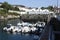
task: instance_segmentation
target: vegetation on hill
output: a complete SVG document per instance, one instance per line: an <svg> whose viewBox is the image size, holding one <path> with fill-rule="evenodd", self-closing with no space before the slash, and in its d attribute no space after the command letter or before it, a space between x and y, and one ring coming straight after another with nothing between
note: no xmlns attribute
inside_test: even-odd
<svg viewBox="0 0 60 40"><path fill-rule="evenodd" d="M12 12L14 13L9 12L8 15L13 15L18 16L19 14Z"/></svg>
<svg viewBox="0 0 60 40"><path fill-rule="evenodd" d="M6 13L6 10L0 10L0 15L6 17L9 15L13 15L18 16L20 14L14 13L9 13L11 12Z"/></svg>
<svg viewBox="0 0 60 40"><path fill-rule="evenodd" d="M18 7L14 7L6 2L2 3L2 5L0 7L5 9L8 10L12 10L19 11L19 8Z"/></svg>
<svg viewBox="0 0 60 40"><path fill-rule="evenodd" d="M41 7L42 11L43 9L47 9L51 11L55 11L54 10L53 6L49 6L47 7Z"/></svg>
<svg viewBox="0 0 60 40"><path fill-rule="evenodd" d="M18 7L14 7L6 2L5 2L1 4L3 5L0 6L0 8L3 8L2 10L0 9L0 15L6 17L9 15L16 15L14 16L20 15L16 13L12 13L8 12L8 10L12 10L19 11L19 8Z"/></svg>

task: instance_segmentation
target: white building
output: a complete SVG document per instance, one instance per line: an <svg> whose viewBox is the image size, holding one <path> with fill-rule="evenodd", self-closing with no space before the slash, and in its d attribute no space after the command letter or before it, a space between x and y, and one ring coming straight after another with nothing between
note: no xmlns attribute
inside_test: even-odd
<svg viewBox="0 0 60 40"><path fill-rule="evenodd" d="M26 12L30 11L31 9L24 7L19 7L18 6L19 10L24 10Z"/></svg>
<svg viewBox="0 0 60 40"><path fill-rule="evenodd" d="M14 12L22 15L23 14L28 14L26 13L31 14L46 14L55 13L53 12L52 12L47 9L42 10L41 8L36 8L38 9L34 8L31 8L19 5L16 7L18 7L20 11L17 11L9 10L9 12ZM15 7L15 6L14 5L14 7Z"/></svg>
<svg viewBox="0 0 60 40"><path fill-rule="evenodd" d="M29 10L29 14L46 14L55 13L53 12L52 12L46 9L42 10L43 9L38 9L36 10L32 11L34 10L30 11Z"/></svg>

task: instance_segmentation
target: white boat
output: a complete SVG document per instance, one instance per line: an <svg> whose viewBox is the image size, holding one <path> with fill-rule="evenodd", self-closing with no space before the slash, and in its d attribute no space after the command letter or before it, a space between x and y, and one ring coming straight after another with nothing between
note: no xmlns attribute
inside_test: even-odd
<svg viewBox="0 0 60 40"><path fill-rule="evenodd" d="M12 24L7 24L7 27L4 27L3 30L8 31L12 31L10 30L14 29L15 26L10 25Z"/></svg>
<svg viewBox="0 0 60 40"><path fill-rule="evenodd" d="M25 22L19 23L21 22L17 23L17 26L22 26L20 25L25 26L32 25L27 22Z"/></svg>
<svg viewBox="0 0 60 40"><path fill-rule="evenodd" d="M31 31L30 28L30 27L22 27L22 32L26 32L24 33L29 32Z"/></svg>
<svg viewBox="0 0 60 40"><path fill-rule="evenodd" d="M17 32L18 31L18 27L14 27L12 30L13 32Z"/></svg>
<svg viewBox="0 0 60 40"><path fill-rule="evenodd" d="M40 27L44 27L45 26L45 22L37 22L36 24L32 24L25 22L21 22L23 23L17 23L17 26L13 26L10 24L8 24L8 26L3 28L3 30L10 31L12 30L13 34L15 32L19 32L26 33L32 31L32 32L37 30L37 28L33 26L37 26L36 25ZM30 26L31 26L31 27L30 28Z"/></svg>
<svg viewBox="0 0 60 40"><path fill-rule="evenodd" d="M30 28L32 32L37 30L37 28L36 27L32 27Z"/></svg>
<svg viewBox="0 0 60 40"><path fill-rule="evenodd" d="M41 27L44 27L45 26L45 22L38 22L34 25Z"/></svg>
<svg viewBox="0 0 60 40"><path fill-rule="evenodd" d="M23 24L19 22L18 24L17 22L17 26L21 26Z"/></svg>
<svg viewBox="0 0 60 40"><path fill-rule="evenodd" d="M4 27L3 30L8 30L6 29L10 28L11 24L7 24L7 27Z"/></svg>

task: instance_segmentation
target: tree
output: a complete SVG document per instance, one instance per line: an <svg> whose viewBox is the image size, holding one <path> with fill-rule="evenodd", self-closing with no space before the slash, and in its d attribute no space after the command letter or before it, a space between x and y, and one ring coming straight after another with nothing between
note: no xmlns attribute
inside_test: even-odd
<svg viewBox="0 0 60 40"><path fill-rule="evenodd" d="M54 11L54 10L53 6L48 6L47 9L51 10L49 11Z"/></svg>
<svg viewBox="0 0 60 40"><path fill-rule="evenodd" d="M42 10L46 8L45 7L41 7Z"/></svg>
<svg viewBox="0 0 60 40"><path fill-rule="evenodd" d="M41 7L42 11L43 9L47 9L51 11L55 11L54 10L53 6L49 6L47 7Z"/></svg>
<svg viewBox="0 0 60 40"><path fill-rule="evenodd" d="M2 3L1 7L8 10L13 8L11 5L6 2L5 2L3 3Z"/></svg>
<svg viewBox="0 0 60 40"><path fill-rule="evenodd" d="M16 5L16 7L14 7L14 10L19 11L19 9Z"/></svg>

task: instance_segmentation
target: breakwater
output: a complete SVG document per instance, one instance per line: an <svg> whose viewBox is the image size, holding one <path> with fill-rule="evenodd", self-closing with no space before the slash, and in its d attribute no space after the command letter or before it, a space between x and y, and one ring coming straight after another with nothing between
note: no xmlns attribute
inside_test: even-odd
<svg viewBox="0 0 60 40"><path fill-rule="evenodd" d="M21 20L26 21L33 21L31 22L36 21L34 22L38 21L42 21L48 23L46 22L50 21L51 15L49 14L24 14L26 15L21 15L20 18Z"/></svg>

